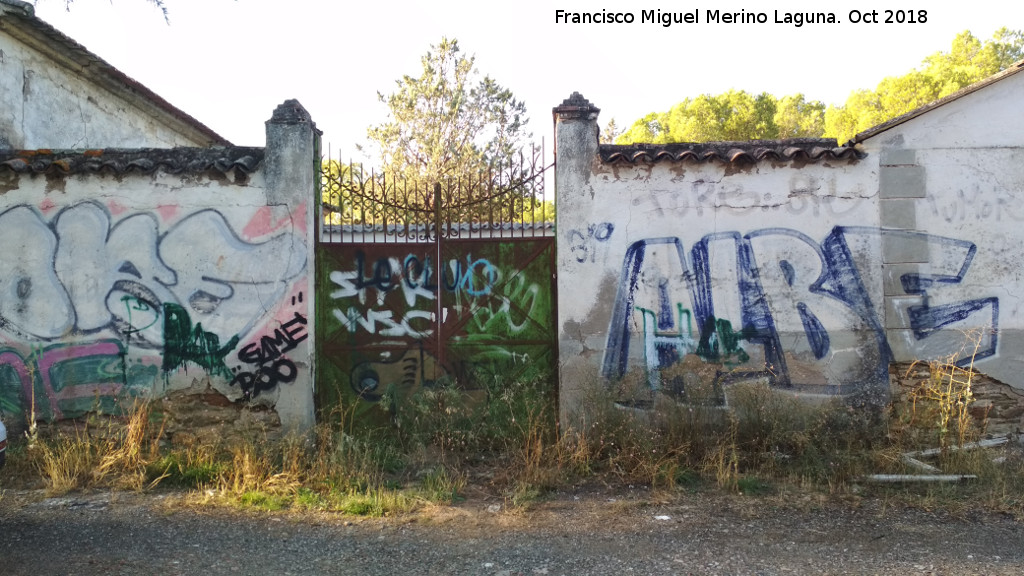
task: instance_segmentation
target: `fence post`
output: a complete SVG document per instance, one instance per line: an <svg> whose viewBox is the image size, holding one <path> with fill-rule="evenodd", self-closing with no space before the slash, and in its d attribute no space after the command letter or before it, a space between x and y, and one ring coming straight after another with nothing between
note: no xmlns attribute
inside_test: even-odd
<svg viewBox="0 0 1024 576"><path fill-rule="evenodd" d="M434 218L436 249L436 258L438 273L438 288L436 302L436 350L437 366L445 366L444 350L443 315L444 307L443 303L444 275L442 260L442 239L443 235L441 231L442 219L441 186L440 182L435 182L433 188Z"/></svg>

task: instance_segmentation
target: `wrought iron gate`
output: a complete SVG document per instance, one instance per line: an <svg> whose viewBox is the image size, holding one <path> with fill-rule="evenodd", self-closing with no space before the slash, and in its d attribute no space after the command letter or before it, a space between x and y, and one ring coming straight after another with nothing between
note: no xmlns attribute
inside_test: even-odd
<svg viewBox="0 0 1024 576"><path fill-rule="evenodd" d="M521 379L542 379L553 395L557 391L556 270L553 206L543 195L543 172L526 163L473 178L444 180L425 186L376 174L364 175L359 167L328 162L324 164L321 228L317 244L316 296L317 300L317 406L322 415L341 406L354 407L358 418L376 420L417 390L447 383L483 400L485 387Z"/></svg>

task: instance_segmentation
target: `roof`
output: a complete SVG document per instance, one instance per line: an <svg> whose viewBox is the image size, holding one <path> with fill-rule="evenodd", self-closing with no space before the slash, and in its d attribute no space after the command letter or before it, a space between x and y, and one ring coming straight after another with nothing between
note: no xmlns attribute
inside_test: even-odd
<svg viewBox="0 0 1024 576"><path fill-rule="evenodd" d="M123 174L135 172L148 174L159 170L169 174L200 173L215 170L225 173L235 170L249 175L257 170L264 158L264 148L254 147L218 148L130 149L117 149L64 151L38 150L0 150L0 173L9 171L20 174L72 175L105 172Z"/></svg>
<svg viewBox="0 0 1024 576"><path fill-rule="evenodd" d="M784 162L796 161L813 162L824 160L857 160L864 157L864 153L848 146L838 146L835 139L800 138L796 139L741 141L733 142L685 143L656 145L652 144L613 145L603 144L599 146L600 157L605 163L669 162L690 161L700 163L715 161L729 163Z"/></svg>
<svg viewBox="0 0 1024 576"><path fill-rule="evenodd" d="M1016 74L1024 70L1024 59L1013 64L1003 71L968 86L954 93L935 101L931 102L902 115L877 125L855 135L851 143L859 143L944 105L948 104Z"/></svg>
<svg viewBox="0 0 1024 576"><path fill-rule="evenodd" d="M0 29L20 41L64 66L73 70L75 74L86 79L137 106L144 111L182 134L192 134L192 138L212 146L231 146L230 142L193 117L174 106L140 83L134 80L46 22L36 17L31 4L18 0L0 0Z"/></svg>

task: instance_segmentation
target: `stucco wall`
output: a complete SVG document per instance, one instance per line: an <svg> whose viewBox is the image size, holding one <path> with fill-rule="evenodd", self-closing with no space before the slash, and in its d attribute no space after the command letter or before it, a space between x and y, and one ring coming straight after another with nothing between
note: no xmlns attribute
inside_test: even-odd
<svg viewBox="0 0 1024 576"><path fill-rule="evenodd" d="M1024 271L1020 264L1024 215L1017 197L1024 186L1024 122L1018 112L1024 87L1024 74L1014 74L875 135L859 144L878 165L881 216L884 226L913 229L958 239L963 243L935 242L906 250L903 259L889 258L883 266L886 283L889 338L895 358L901 361L938 355L949 349L965 345L971 353L977 345L975 368L1019 389L1024 388L1024 317L1021 313ZM932 335L928 329L913 329L914 309L927 305L930 323L948 322L941 334ZM924 278L926 294L908 294L900 279L910 273Z"/></svg>
<svg viewBox="0 0 1024 576"><path fill-rule="evenodd" d="M96 151L11 158L0 167L0 316L0 405L6 413L29 412L34 401L37 418L70 418L99 407L108 409L135 396L160 397L176 389L191 387L216 391L232 400L248 401L275 409L286 427L304 427L312 423L312 287L310 282L316 145L315 129L302 107L293 101L280 106L269 123L267 149Z"/></svg>
<svg viewBox="0 0 1024 576"><path fill-rule="evenodd" d="M62 149L204 146L224 142L211 131L150 93L34 16L30 5L8 1L0 5L0 110L0 149Z"/></svg>
<svg viewBox="0 0 1024 576"><path fill-rule="evenodd" d="M1022 274L1008 257L1021 246L1012 209L997 210L1023 182L1018 150L1004 147L1014 139L1004 134L988 139L979 127L975 150L956 143L957 130L971 131L972 116L963 110L935 120L935 128L907 125L904 130L858 147L859 154L699 160L658 159L655 146L643 161L603 161L598 144L597 109L585 101L569 100L556 110L559 350L562 409L570 412L598 388L622 395L621 405L641 406L659 393L686 400L688 383L714 378L714 402L727 403L730 383L753 379L804 395L841 396L879 404L889 395L888 367L891 361L954 355L966 363L974 350L960 351L972 333L980 334L979 366L1009 366L1017 355L1007 348L1007 329L1016 330L1016 305L1008 312L1005 286L1018 286ZM982 104L961 103L975 115L993 115L990 93ZM995 370L1018 388L1024 383L1012 370ZM641 390L620 390L622 381L642 382ZM908 150L912 128L923 142ZM941 127L945 140L927 136Z"/></svg>

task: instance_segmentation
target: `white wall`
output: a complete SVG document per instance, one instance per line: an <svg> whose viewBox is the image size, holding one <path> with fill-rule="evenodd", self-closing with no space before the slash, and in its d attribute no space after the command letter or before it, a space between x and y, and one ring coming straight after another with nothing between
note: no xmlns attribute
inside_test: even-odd
<svg viewBox="0 0 1024 576"><path fill-rule="evenodd" d="M956 353L966 362L976 353L975 368L1018 388L1024 388L1024 316L1021 312L1024 277L1019 258L1024 248L1022 225L1024 214L1018 198L1024 187L1024 122L1019 113L1024 76L1018 72L864 140L862 148L880 163L880 190L883 219L893 226L916 229L962 241L958 243L931 242L918 258L909 257L904 265L886 263L886 276L892 286L887 303L891 320L890 343L898 361ZM925 304L936 311L932 323L946 323L941 333L912 328L911 309ZM907 273L937 277L924 294L907 295L900 287L899 277Z"/></svg>
<svg viewBox="0 0 1024 576"><path fill-rule="evenodd" d="M277 122L274 113L264 159L255 172L188 169L188 154L206 157L231 150L174 151L186 159L180 165L146 174L137 171L83 170L64 176L57 167L43 174L0 167L0 179L6 189L0 202L0 340L0 410L28 412L34 399L39 418L74 417L94 408L98 401L104 409L137 396L158 397L175 388L207 385L233 400L247 400L275 408L286 427L306 427L312 423L312 257L314 138L312 122ZM120 152L104 151L95 155L96 161L116 162ZM264 149L242 149L263 157ZM156 161L162 152L149 152Z"/></svg>
<svg viewBox="0 0 1024 576"><path fill-rule="evenodd" d="M726 389L735 380L758 379L801 394L850 396L878 404L888 397L888 362L951 356L965 364L975 350L962 351L971 334L980 334L978 366L1009 383L1023 388L1019 302L1024 275L1014 257L1023 247L1013 195L1024 186L1020 141L1024 139L1019 120L1006 121L1020 101L1014 76L865 141L860 159L721 161L604 162L598 154L596 109L581 111L579 101L564 115L556 107L560 374L563 408L573 410L596 388L614 389L620 379L645 381L649 395L682 393L695 360Z"/></svg>

